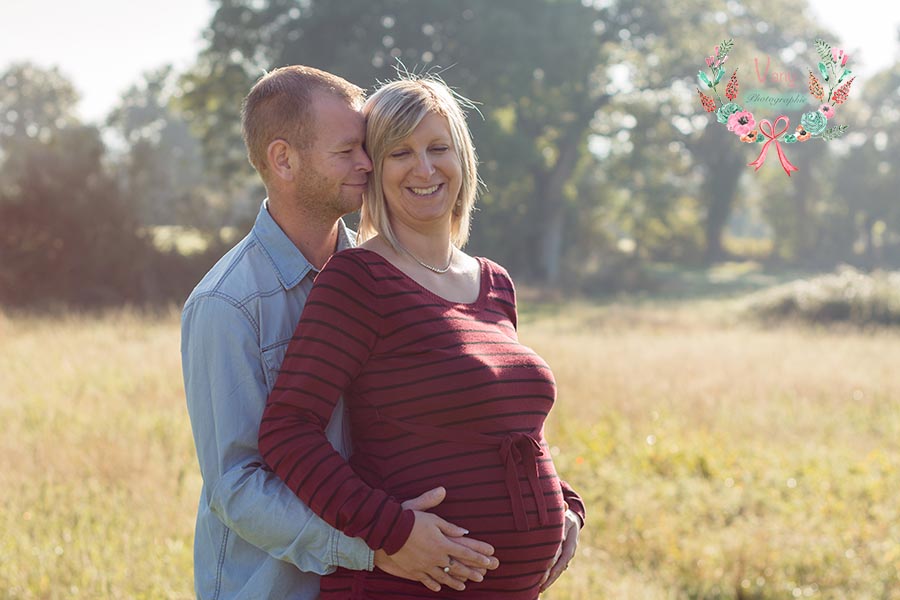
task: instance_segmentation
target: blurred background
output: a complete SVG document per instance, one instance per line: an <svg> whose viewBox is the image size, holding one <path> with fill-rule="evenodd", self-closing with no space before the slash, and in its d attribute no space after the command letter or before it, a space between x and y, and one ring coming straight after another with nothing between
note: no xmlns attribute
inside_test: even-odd
<svg viewBox="0 0 900 600"><path fill-rule="evenodd" d="M842 263L869 270L900 264L900 214L896 200L898 145L891 133L898 123L898 33L900 9L829 2L691 2L506 0L462 2L256 0L140 4L96 2L53 8L13 1L12 20L5 18L0 101L0 301L17 306L60 300L86 305L180 301L221 250L248 230L264 192L246 160L239 133L240 100L264 70L297 62L331 70L367 88L394 75L399 60L411 71L439 70L450 85L480 104L482 115L470 115L485 184L469 249L506 264L518 281L592 294L660 288L660 272L749 258L770 269L829 270ZM801 170L788 180L774 159L756 174L746 166L759 152L732 139L699 105L696 74L716 44L732 36L737 43L726 70L741 66L742 101L752 89L806 96L807 71L819 62L812 41L820 37L847 51L857 81L834 120L851 128L844 140L792 145L787 154ZM755 110L759 119L780 114L771 108ZM841 22L856 39L844 45Z"/></svg>
<svg viewBox="0 0 900 600"><path fill-rule="evenodd" d="M468 251L505 264L520 287L521 338L547 358L559 382L559 400L547 428L558 470L588 499L589 518L576 562L547 598L900 598L900 378L895 377L900 345L900 8L893 3L815 0L254 0L44 3L5 0L0 28L0 423L0 595L12 598L191 598L191 544L199 481L180 380L178 316L182 302L209 266L249 230L265 192L246 159L239 128L240 101L263 71L295 62L324 68L367 88L395 76L398 60L412 72L434 70L481 109L469 115L484 183ZM847 51L855 82L832 122L850 127L843 138L782 146L799 171L787 178L773 149L758 173L748 166L762 146L742 144L700 106L697 75L716 44L735 38L722 86L737 67L742 102L752 90L805 96L807 108L753 108L758 120L787 113L793 126L817 105L807 91L808 70L817 71L816 38Z"/></svg>

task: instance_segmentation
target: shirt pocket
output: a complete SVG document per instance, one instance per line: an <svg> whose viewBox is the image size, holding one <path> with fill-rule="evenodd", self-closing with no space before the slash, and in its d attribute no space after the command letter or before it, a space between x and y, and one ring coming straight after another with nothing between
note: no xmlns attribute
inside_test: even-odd
<svg viewBox="0 0 900 600"><path fill-rule="evenodd" d="M270 346L262 352L267 389L271 393L277 379L290 339L288 339Z"/></svg>

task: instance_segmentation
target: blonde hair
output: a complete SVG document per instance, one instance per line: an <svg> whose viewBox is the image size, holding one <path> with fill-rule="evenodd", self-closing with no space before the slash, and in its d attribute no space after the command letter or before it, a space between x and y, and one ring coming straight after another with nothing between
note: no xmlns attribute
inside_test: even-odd
<svg viewBox="0 0 900 600"><path fill-rule="evenodd" d="M460 249L468 242L471 218L480 184L477 172L477 158L463 107L474 107L471 102L453 91L436 75L419 76L407 74L402 79L384 84L366 102L362 111L367 120L366 147L373 164L373 168L361 212L358 236L359 243L380 234L390 245L399 250L397 241L391 227L382 185L383 163L388 152L404 139L411 135L422 120L430 113L436 113L445 117L449 123L451 138L461 166L462 182L458 198L453 210L451 224L451 242Z"/></svg>
<svg viewBox="0 0 900 600"><path fill-rule="evenodd" d="M241 112L242 135L248 152L248 159L265 182L267 169L266 155L269 144L276 139L283 139L300 150L307 148L314 142L314 135L312 107L314 92L330 93L345 100L355 108L359 108L365 97L365 90L335 75L315 68L299 65L280 67L266 74L257 81L243 101Z"/></svg>

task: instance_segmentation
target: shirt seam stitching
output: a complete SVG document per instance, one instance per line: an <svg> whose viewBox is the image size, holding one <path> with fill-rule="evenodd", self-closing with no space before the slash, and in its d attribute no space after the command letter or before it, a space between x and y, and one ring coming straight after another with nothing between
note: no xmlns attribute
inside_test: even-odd
<svg viewBox="0 0 900 600"><path fill-rule="evenodd" d="M220 550L216 576L216 588L214 596L214 600L216 600L220 597L222 581L222 576L224 565L228 538L231 530L226 527L224 533Z"/></svg>
<svg viewBox="0 0 900 600"><path fill-rule="evenodd" d="M257 241L252 241L242 247L240 252L233 259L225 270L221 277L217 280L216 285L212 288L211 292L218 292L220 288L233 270L243 261L246 255L252 248L252 247L258 243Z"/></svg>
<svg viewBox="0 0 900 600"><path fill-rule="evenodd" d="M253 295L241 301L234 297L223 292L214 289L198 295L191 301L190 306L192 307L196 304L198 300L205 298L215 298L225 301L234 308L238 310L249 321L253 328L256 335L260 336L260 327L246 307L247 303L260 295L258 294Z"/></svg>

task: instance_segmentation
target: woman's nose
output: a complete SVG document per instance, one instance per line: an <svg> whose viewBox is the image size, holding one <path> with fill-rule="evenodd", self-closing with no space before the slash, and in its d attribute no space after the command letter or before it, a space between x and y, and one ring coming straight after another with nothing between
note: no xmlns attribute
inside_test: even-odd
<svg viewBox="0 0 900 600"><path fill-rule="evenodd" d="M434 172L434 166L428 154L418 155L414 169L414 173L421 176L430 177Z"/></svg>

